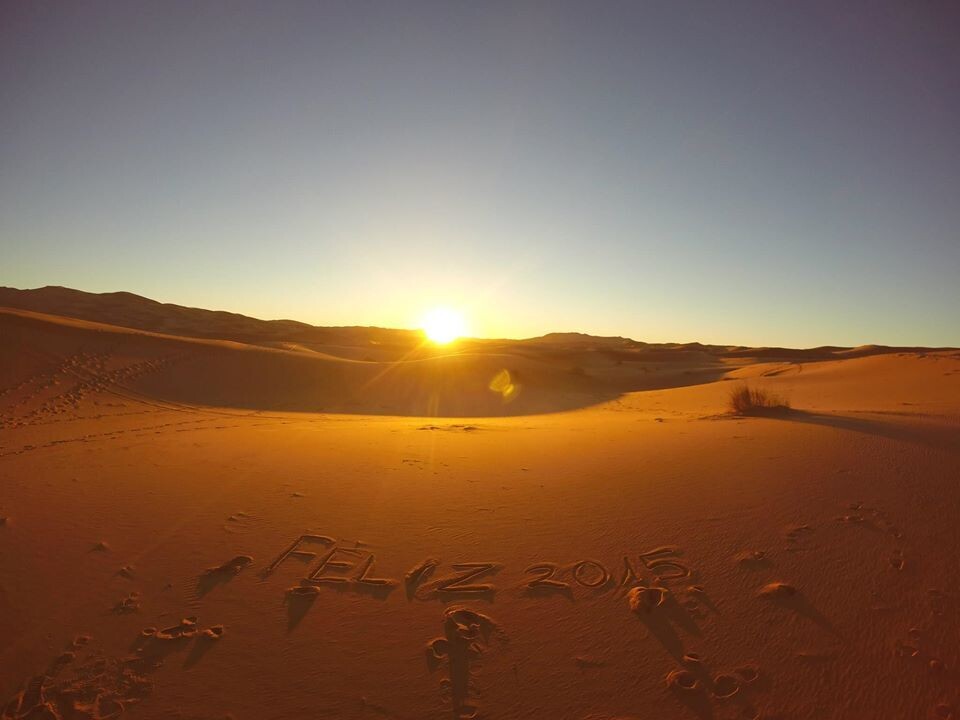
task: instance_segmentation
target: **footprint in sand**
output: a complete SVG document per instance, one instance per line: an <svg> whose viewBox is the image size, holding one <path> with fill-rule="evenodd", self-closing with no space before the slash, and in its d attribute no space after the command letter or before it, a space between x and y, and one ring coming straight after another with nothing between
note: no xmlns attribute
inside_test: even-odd
<svg viewBox="0 0 960 720"><path fill-rule="evenodd" d="M720 612L717 607L709 597L703 585L689 585L682 591L680 604L693 618L698 619L704 618L711 612L715 614Z"/></svg>
<svg viewBox="0 0 960 720"><path fill-rule="evenodd" d="M678 699L702 717L714 717L714 705L733 702L738 706L741 718L755 718L760 716L760 712L754 706L753 697L759 688L760 672L757 664L749 663L738 667L732 671L723 671L711 673L703 657L697 653L686 653L681 660L683 667L668 672L665 679L667 687L673 691Z"/></svg>
<svg viewBox="0 0 960 720"><path fill-rule="evenodd" d="M935 650L930 648L929 640L921 629L917 627L911 627L906 632L907 639L899 639L895 641L893 651L896 657L914 661L920 666L924 667L929 674L933 676L939 675L946 671L946 666Z"/></svg>
<svg viewBox="0 0 960 720"><path fill-rule="evenodd" d="M774 605L793 612L809 620L819 626L825 631L834 636L840 637L840 633L826 617L813 605L808 597L795 586L784 582L771 582L759 590L758 596L767 600Z"/></svg>
<svg viewBox="0 0 960 720"><path fill-rule="evenodd" d="M801 541L807 536L813 532L811 526L807 525L798 525L792 527L785 532L786 545L785 549L790 552L798 552L804 549L801 545Z"/></svg>
<svg viewBox="0 0 960 720"><path fill-rule="evenodd" d="M884 510L868 506L861 502L855 502L849 504L842 515L837 518L841 522L862 526L883 532L898 540L903 537L903 533Z"/></svg>
<svg viewBox="0 0 960 720"><path fill-rule="evenodd" d="M168 655L189 648L189 652L183 663L183 669L191 669L225 634L225 628L221 623L201 629L195 616L184 618L176 625L160 630L152 627L144 628L135 645L137 655L145 663L160 666Z"/></svg>
<svg viewBox="0 0 960 720"><path fill-rule="evenodd" d="M105 720L119 717L130 706L150 696L153 686L147 676L160 666L160 662L137 655L120 658L110 657L88 651L90 636L80 634L68 645L67 649L55 658L45 672L29 679L0 712L0 718L23 720L65 720L75 718L89 720Z"/></svg>
<svg viewBox="0 0 960 720"><path fill-rule="evenodd" d="M238 511L228 517L223 525L223 529L227 532L234 534L243 534L248 532L253 529L256 523L256 518L247 513L242 511Z"/></svg>
<svg viewBox="0 0 960 720"><path fill-rule="evenodd" d="M319 593L319 589L316 585L310 584L289 587L286 592L288 596L314 600Z"/></svg>
<svg viewBox="0 0 960 720"><path fill-rule="evenodd" d="M225 632L224 626L218 624L205 629L201 632L201 637L211 640L218 640L222 638Z"/></svg>
<svg viewBox="0 0 960 720"><path fill-rule="evenodd" d="M732 674L722 673L715 676L713 680L712 694L715 698L723 700L731 698L738 694L741 689L741 683L739 679Z"/></svg>
<svg viewBox="0 0 960 720"><path fill-rule="evenodd" d="M737 565L741 568L754 571L770 568L772 564L765 551L761 550L754 550L741 553L736 556Z"/></svg>
<svg viewBox="0 0 960 720"><path fill-rule="evenodd" d="M191 616L182 619L177 625L166 628L149 635L149 628L145 629L142 634L147 633L146 637L151 637L156 640L162 642L168 642L193 638L198 634L197 621L197 616Z"/></svg>
<svg viewBox="0 0 960 720"><path fill-rule="evenodd" d="M205 574L219 574L234 575L238 574L244 569L253 563L253 557L248 555L239 555L220 565L209 568L205 571Z"/></svg>
<svg viewBox="0 0 960 720"><path fill-rule="evenodd" d="M227 583L243 570L253 564L253 558L248 555L238 555L223 564L209 568L199 576L197 584L197 596L202 597L219 585Z"/></svg>
<svg viewBox="0 0 960 720"><path fill-rule="evenodd" d="M751 664L738 667L734 672L744 684L751 685L755 683L759 680L760 676L759 666Z"/></svg>
<svg viewBox="0 0 960 720"><path fill-rule="evenodd" d="M889 536L895 541L899 541L903 538L903 534L899 527L891 520L886 512L878 508L870 507L861 502L855 502L848 505L845 513L837 518L842 523L863 527L878 533L883 533ZM887 564L900 573L908 569L908 564L903 549L895 546L887 557Z"/></svg>
<svg viewBox="0 0 960 720"><path fill-rule="evenodd" d="M133 591L125 598L114 605L111 611L115 614L131 614L139 611L140 603L140 596L139 592Z"/></svg>
<svg viewBox="0 0 960 720"><path fill-rule="evenodd" d="M760 595L766 597L773 599L783 600L795 597L799 594L796 587L787 583L781 582L774 582L766 585L760 590Z"/></svg>
<svg viewBox="0 0 960 720"><path fill-rule="evenodd" d="M668 687L686 693L699 692L701 684L696 674L688 670L673 670L668 673L666 677L666 683Z"/></svg>
<svg viewBox="0 0 960 720"><path fill-rule="evenodd" d="M285 595L285 601L288 616L287 631L292 632L300 623L312 607L320 592L319 586L302 580L302 584L288 588Z"/></svg>
<svg viewBox="0 0 960 720"><path fill-rule="evenodd" d="M167 642L182 639L188 639L199 636L211 639L220 639L223 635L225 630L223 625L214 625L201 631L197 631L196 616L182 619L178 625L161 630L151 626L147 626L140 631L140 640L148 640L152 639L162 642Z"/></svg>

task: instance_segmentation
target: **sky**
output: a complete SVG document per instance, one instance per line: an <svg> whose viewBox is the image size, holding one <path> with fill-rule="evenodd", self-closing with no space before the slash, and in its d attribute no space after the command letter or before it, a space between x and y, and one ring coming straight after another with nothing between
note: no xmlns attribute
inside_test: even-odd
<svg viewBox="0 0 960 720"><path fill-rule="evenodd" d="M413 327L431 306L462 309L473 336L528 337L552 331L577 331L647 340L755 345L960 345L960 8L946 0L691 2L468 2L464 1L60 2L0 0L0 286L63 285L93 292L125 290L166 302L318 324Z"/></svg>

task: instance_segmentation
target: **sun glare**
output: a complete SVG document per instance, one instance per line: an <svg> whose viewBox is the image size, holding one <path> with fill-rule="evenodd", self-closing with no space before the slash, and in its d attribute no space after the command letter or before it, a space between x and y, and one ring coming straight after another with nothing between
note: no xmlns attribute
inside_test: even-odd
<svg viewBox="0 0 960 720"><path fill-rule="evenodd" d="M446 344L466 334L467 328L463 315L455 310L448 308L434 308L426 313L423 317L421 325L428 339L437 344Z"/></svg>

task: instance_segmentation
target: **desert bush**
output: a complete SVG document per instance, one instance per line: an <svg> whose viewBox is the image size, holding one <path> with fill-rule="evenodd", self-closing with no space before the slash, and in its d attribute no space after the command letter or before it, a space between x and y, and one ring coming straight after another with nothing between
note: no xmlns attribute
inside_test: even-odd
<svg viewBox="0 0 960 720"><path fill-rule="evenodd" d="M731 412L738 415L757 415L770 414L787 410L791 407L788 402L780 396L758 388L753 388L743 383L733 388L730 393L728 402Z"/></svg>

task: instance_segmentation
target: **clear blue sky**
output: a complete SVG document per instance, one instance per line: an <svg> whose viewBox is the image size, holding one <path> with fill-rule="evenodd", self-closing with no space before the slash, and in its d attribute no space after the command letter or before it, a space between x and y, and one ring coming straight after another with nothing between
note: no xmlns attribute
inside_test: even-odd
<svg viewBox="0 0 960 720"><path fill-rule="evenodd" d="M1 2L0 13L0 284L26 288L55 283L92 291L128 290L164 301L316 323L411 327L430 305L451 305L465 310L475 335L517 337L567 329L646 340L793 345L882 343L960 346L960 11L949 1L859 2L400 2Z"/></svg>

